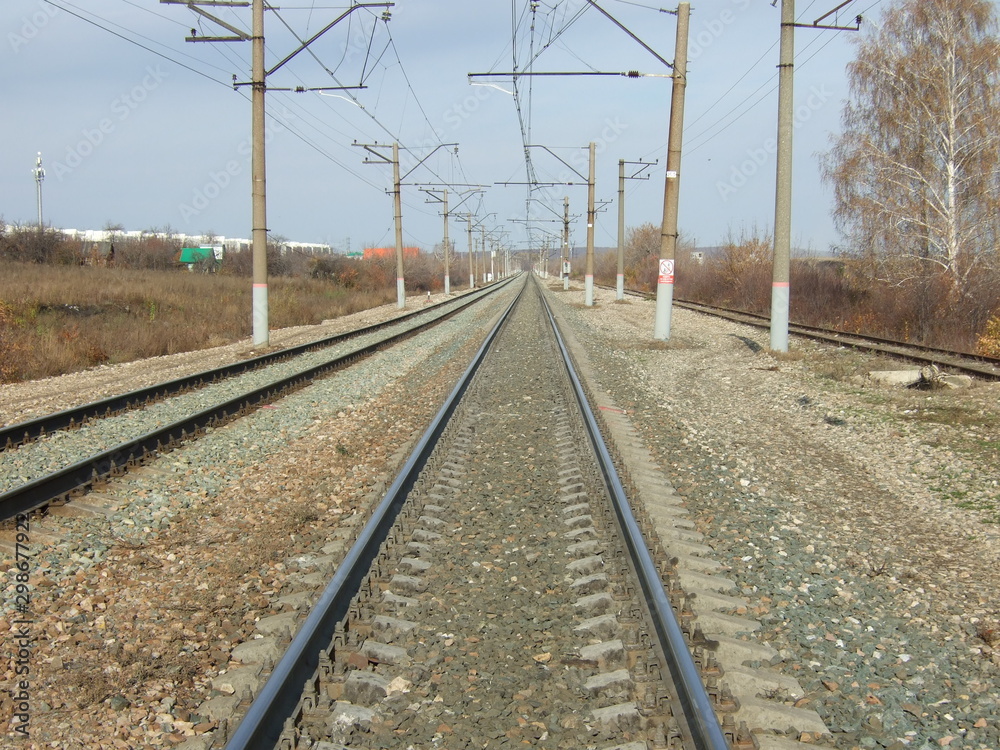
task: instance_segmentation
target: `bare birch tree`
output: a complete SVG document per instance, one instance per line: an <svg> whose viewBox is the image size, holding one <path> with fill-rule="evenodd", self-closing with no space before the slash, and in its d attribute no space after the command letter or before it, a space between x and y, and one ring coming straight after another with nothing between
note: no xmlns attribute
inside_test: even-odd
<svg viewBox="0 0 1000 750"><path fill-rule="evenodd" d="M895 282L936 274L944 276L959 295L967 289L970 275L980 263L995 261L1000 223L1000 101L996 89L1000 60L995 9L990 0L897 0L884 12L875 29L858 39L856 60L848 66L851 94L842 114L842 132L823 161L824 176L835 189L835 219L850 248L871 261L882 278Z"/></svg>

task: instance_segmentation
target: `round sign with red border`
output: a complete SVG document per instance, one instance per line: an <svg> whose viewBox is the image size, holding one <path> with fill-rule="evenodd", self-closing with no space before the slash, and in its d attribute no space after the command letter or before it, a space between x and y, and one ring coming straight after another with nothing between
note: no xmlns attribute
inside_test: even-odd
<svg viewBox="0 0 1000 750"><path fill-rule="evenodd" d="M659 259L659 267L658 284L674 284L674 259Z"/></svg>

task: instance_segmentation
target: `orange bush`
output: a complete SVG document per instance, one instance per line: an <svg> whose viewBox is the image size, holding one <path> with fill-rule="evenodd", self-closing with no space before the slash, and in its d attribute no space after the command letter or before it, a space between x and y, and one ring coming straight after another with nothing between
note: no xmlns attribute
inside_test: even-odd
<svg viewBox="0 0 1000 750"><path fill-rule="evenodd" d="M976 350L978 354L996 358L1000 357L1000 315L996 315L988 321L984 331L978 338Z"/></svg>

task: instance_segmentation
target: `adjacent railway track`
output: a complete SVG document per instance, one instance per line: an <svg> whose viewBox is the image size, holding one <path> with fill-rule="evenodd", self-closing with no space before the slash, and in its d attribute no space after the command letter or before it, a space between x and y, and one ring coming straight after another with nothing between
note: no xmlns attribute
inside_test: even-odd
<svg viewBox="0 0 1000 750"><path fill-rule="evenodd" d="M883 338L854 334L837 330L791 323L789 327L789 333L805 338L887 356L922 365L929 365L986 379L1000 380L1000 359L970 354L916 344L911 344ZM674 299L674 305L681 308L712 315L736 322L763 328L770 327L770 317L762 315L679 299ZM648 293L631 290L625 290L629 294L647 299L655 296Z"/></svg>
<svg viewBox="0 0 1000 750"><path fill-rule="evenodd" d="M751 738L718 716L735 708L724 690L705 691L703 678L715 685L720 671L688 617L682 630L673 612L684 604L668 560L646 520L633 515L624 487L567 352L534 284L530 283L487 340L370 518L226 745L227 749L274 748L508 747L520 744L564 748L703 748L754 747Z"/></svg>
<svg viewBox="0 0 1000 750"><path fill-rule="evenodd" d="M447 300L431 307L399 315L389 320L291 347L265 353L251 358L63 410L21 422L0 426L0 451L8 450L61 430L80 427L91 421L146 407L152 403L251 372L313 352L320 351L351 340L421 319L442 320L441 315L450 310L452 315L480 297L484 291ZM491 293L496 288L490 288L484 293Z"/></svg>
<svg viewBox="0 0 1000 750"><path fill-rule="evenodd" d="M0 433L0 443L7 448L0 455L7 479L0 487L0 521L56 502L60 502L175 445L228 422L336 370L446 320L504 285L443 303L434 309L400 316L391 321L190 376L4 428ZM49 458L46 438L73 427L81 428L63 433L56 452ZM120 421L105 435L93 434L99 424ZM68 459L67 443L80 443L75 458ZM143 412L143 419L129 419L133 412ZM167 408L162 399L177 396ZM124 432L132 435L124 441L120 437ZM92 445L104 446L93 453Z"/></svg>

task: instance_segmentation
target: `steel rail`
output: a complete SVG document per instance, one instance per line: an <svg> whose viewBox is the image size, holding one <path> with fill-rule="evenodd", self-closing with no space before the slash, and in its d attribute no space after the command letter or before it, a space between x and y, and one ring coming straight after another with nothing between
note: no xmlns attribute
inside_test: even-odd
<svg viewBox="0 0 1000 750"><path fill-rule="evenodd" d="M262 355L150 386L14 424L0 427L0 451L12 448L60 430L74 428L93 418L102 418L118 413L142 407L151 402L257 369L312 351L324 348L404 322L416 316L460 302L466 305L483 295L474 292L421 309L397 316L389 320ZM487 294L501 287L503 283L486 289Z"/></svg>
<svg viewBox="0 0 1000 750"><path fill-rule="evenodd" d="M0 522L46 505L77 490L85 488L106 477L120 473L151 455L165 452L175 443L192 437L211 427L217 426L287 393L294 388L303 387L319 377L446 320L483 297L467 300L466 304L413 328L240 395L87 458L47 475L0 493Z"/></svg>
<svg viewBox="0 0 1000 750"><path fill-rule="evenodd" d="M381 500L293 640L227 743L226 750L271 750L277 743L286 721L294 714L304 686L317 669L321 652L329 647L338 621L346 615L352 598L360 589L362 582L406 499L475 374L524 291L523 287L493 328Z"/></svg>
<svg viewBox="0 0 1000 750"><path fill-rule="evenodd" d="M943 365L968 371L990 378L1000 378L1000 359L886 338L791 322L789 330L799 336L860 349L902 357L927 364ZM678 305L692 311L703 312L765 328L771 324L768 316L683 300L677 300Z"/></svg>
<svg viewBox="0 0 1000 750"><path fill-rule="evenodd" d="M633 514L624 488L602 436L595 416L548 303L543 294L542 300L561 352L598 461L611 495L612 502L646 602L661 649L677 690L677 698L682 708L692 742L698 750L730 750L730 745L721 728L711 702L662 584L659 572L651 556L640 527Z"/></svg>
<svg viewBox="0 0 1000 750"><path fill-rule="evenodd" d="M789 324L789 332L801 337L848 347L862 351L877 353L924 364L943 366L993 380L1000 379L1000 358L990 357L878 337L794 323ZM771 321L768 316L675 298L673 303L680 308L712 315L736 322L763 328L769 327ZM629 294L650 300L654 295L636 290L624 290ZM613 290L613 286L599 285L603 288Z"/></svg>

